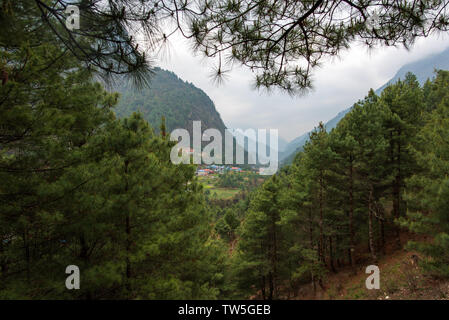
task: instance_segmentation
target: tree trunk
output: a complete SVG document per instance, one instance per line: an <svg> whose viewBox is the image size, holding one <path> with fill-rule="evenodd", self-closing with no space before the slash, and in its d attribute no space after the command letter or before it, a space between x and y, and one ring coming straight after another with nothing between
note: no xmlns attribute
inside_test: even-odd
<svg viewBox="0 0 449 320"><path fill-rule="evenodd" d="M31 257L30 252L30 248L28 236L28 230L26 226L23 235L24 250L26 263L26 274L27 282L29 283L31 279L30 276L30 263Z"/></svg>
<svg viewBox="0 0 449 320"><path fill-rule="evenodd" d="M266 300L265 282L266 282L265 276L262 276L261 279L261 289L262 299L265 300Z"/></svg>
<svg viewBox="0 0 449 320"><path fill-rule="evenodd" d="M341 242L341 237L338 235L336 235L335 238L335 253L336 269L340 269L342 266L342 264L340 252L338 246ZM341 228L338 228L339 232L341 232Z"/></svg>
<svg viewBox="0 0 449 320"><path fill-rule="evenodd" d="M313 291L314 297L316 297L316 290L317 292L316 288L317 289L316 285L316 281L313 271L311 271L311 276Z"/></svg>
<svg viewBox="0 0 449 320"><path fill-rule="evenodd" d="M268 299L271 300L273 300L274 289L273 276L272 272L270 270L269 275L269 295Z"/></svg>
<svg viewBox="0 0 449 320"><path fill-rule="evenodd" d="M332 236L329 236L329 255L330 265L332 272L336 273L336 270L334 264L333 246Z"/></svg>
<svg viewBox="0 0 449 320"><path fill-rule="evenodd" d="M386 254L385 247L385 236L384 219L384 214L383 210L377 214L379 214L378 225L379 223L380 239L379 238L380 243L379 247L381 252L383 256L384 255Z"/></svg>
<svg viewBox="0 0 449 320"><path fill-rule="evenodd" d="M86 262L88 261L88 254L89 250L88 245L83 234L81 234L79 239L80 241L80 258Z"/></svg>
<svg viewBox="0 0 449 320"><path fill-rule="evenodd" d="M130 215L129 208L126 208L125 228L126 236L126 286L128 298L131 293L131 285L130 281L132 274L130 258L131 250L131 232ZM128 192L129 187L128 184L128 178L127 176L128 172L128 168L129 162L125 160L125 177L126 181L125 192Z"/></svg>
<svg viewBox="0 0 449 320"><path fill-rule="evenodd" d="M353 173L352 156L350 161L351 161L349 173L350 180L349 193L349 206L350 204L349 213L349 226L350 242L349 255L351 267L354 274L356 273L355 258L355 237L353 221L354 209L353 185Z"/></svg>
<svg viewBox="0 0 449 320"><path fill-rule="evenodd" d="M400 206L400 188L399 184L400 178L399 176L396 176L393 186L393 216L394 220L399 218ZM399 249L401 248L400 233L399 227L393 222L394 226L395 242L396 248Z"/></svg>
<svg viewBox="0 0 449 320"><path fill-rule="evenodd" d="M273 273L272 277L273 287L273 296L276 300L277 298L277 251L277 247L276 226L276 220L274 216L273 215L272 222L272 233L273 241L272 246L273 244L272 261L272 267Z"/></svg>
<svg viewBox="0 0 449 320"><path fill-rule="evenodd" d="M323 177L321 172L320 178L319 185L320 183L319 200L320 219L319 222L320 233L319 244L319 257L322 262L325 263L324 252L324 242L323 221Z"/></svg>
<svg viewBox="0 0 449 320"><path fill-rule="evenodd" d="M127 236L126 247L127 256L126 261L126 273L127 279L130 279L131 277L131 270L130 257L129 259L131 248L131 238L130 217L128 213L126 216L126 232Z"/></svg>
<svg viewBox="0 0 449 320"><path fill-rule="evenodd" d="M321 277L320 277L318 282L320 286L320 288L324 291L326 289L323 282Z"/></svg>
<svg viewBox="0 0 449 320"><path fill-rule="evenodd" d="M396 167L397 170L395 178L393 182L393 218L397 220L400 216L400 212L401 208L400 209L401 197L401 180L402 182L401 175L401 146L398 142L397 148ZM393 221L394 225L393 227L395 235L395 240L396 248L399 249L401 248L400 231L398 227ZM402 133L399 131L398 136Z"/></svg>
<svg viewBox="0 0 449 320"><path fill-rule="evenodd" d="M368 208L369 214L369 246L373 262L377 263L377 257L376 250L374 242L373 221L373 195L372 186L369 192Z"/></svg>
<svg viewBox="0 0 449 320"><path fill-rule="evenodd" d="M5 239L2 237L0 237L0 279L4 277L7 271L7 261L5 253L4 255L5 250L4 247L4 243Z"/></svg>
<svg viewBox="0 0 449 320"><path fill-rule="evenodd" d="M312 214L312 210L313 209L309 208L309 234L310 248L312 251L313 247L313 227ZM311 278L313 287L314 297L316 296L316 280L313 271L311 271Z"/></svg>

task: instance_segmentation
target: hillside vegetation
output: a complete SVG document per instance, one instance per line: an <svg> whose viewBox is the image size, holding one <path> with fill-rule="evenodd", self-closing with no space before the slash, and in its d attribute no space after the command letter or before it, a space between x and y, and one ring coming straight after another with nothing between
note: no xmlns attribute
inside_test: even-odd
<svg viewBox="0 0 449 320"><path fill-rule="evenodd" d="M341 270L351 269L353 274L371 264L377 265L392 253L403 248L416 252L418 269L429 279L447 278L449 274L449 202L449 71L439 71L434 81L428 81L421 87L413 74L407 74L404 80L390 85L378 96L371 90L364 100L359 101L329 134L322 123L313 131L302 152L298 153L292 164L268 180L251 196L247 212L237 232L239 240L233 256L235 287L243 293L265 299L270 299L300 296L300 290L311 283L316 292L333 285L326 280ZM411 237L404 240L404 232L427 236L428 240ZM380 272L386 276L390 271L386 269ZM399 265L400 272L405 272ZM362 298L361 294L353 297Z"/></svg>
<svg viewBox="0 0 449 320"><path fill-rule="evenodd" d="M341 295L354 299L395 297L407 285L409 290L444 285L449 277L449 71L438 71L434 80L421 84L413 74L389 85L379 94L372 90L352 108L330 133L320 123L291 165L272 176L259 178L254 168L231 168L232 176L211 171L210 181L199 180L199 165L172 163L170 155L175 145L167 130L190 127L190 121L201 120L204 128L225 129L210 99L200 90L162 69L154 69L152 88L139 91L130 88L124 79L145 87L159 42L167 44L167 26L183 22L185 34L198 50L219 64L214 69L217 79L228 71L221 58L254 71L256 87L298 94L311 87L311 72L324 56L336 56L361 36L368 46L410 44L433 30L448 31L449 19L445 1L420 1L420 5L396 1L366 2L362 8L348 1L209 1L197 16L188 2L142 1L4 0L0 6L0 248L0 299L25 300L121 300L170 299L177 300L334 298ZM363 287L362 271L368 263L381 266L381 290L367 292ZM381 6L380 28L367 25L369 13ZM120 78L119 93L107 91L97 79L109 84ZM77 4L81 14L65 15ZM413 260L413 266L403 267L402 260ZM80 17L81 26L71 24ZM344 278L348 271L356 276Z"/></svg>
<svg viewBox="0 0 449 320"><path fill-rule="evenodd" d="M380 94L388 85L393 84L399 80L404 80L407 73L410 72L414 74L417 78L418 82L422 85L429 79L433 78L435 74L434 72L436 69L449 70L449 48L440 53L431 55L428 57L412 62L401 67L390 80L375 91L376 94ZM302 149L308 139L310 132L308 132L294 139L287 144L285 148L285 151L280 154L280 160L285 164L291 164L296 153L303 150ZM336 116L325 123L326 130L329 131L336 127L339 121L350 111L352 107L346 109L339 112Z"/></svg>
<svg viewBox="0 0 449 320"><path fill-rule="evenodd" d="M148 121L150 125L158 131L163 116L166 120L167 130L171 131L178 128L185 128L192 134L192 121L201 121L202 129L213 128L217 129L223 133L226 127L218 112L216 110L214 104L204 91L196 87L191 83L184 81L172 72L164 70L160 68L155 68L151 80L151 84L150 88L138 89L125 81L114 89L121 94L121 96L115 109L116 114L121 118L130 116L134 112L140 112L144 119Z"/></svg>

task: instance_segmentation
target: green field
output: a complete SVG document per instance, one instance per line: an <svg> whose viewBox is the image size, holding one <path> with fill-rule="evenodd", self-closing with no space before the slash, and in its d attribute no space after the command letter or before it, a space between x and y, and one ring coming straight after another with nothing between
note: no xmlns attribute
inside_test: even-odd
<svg viewBox="0 0 449 320"><path fill-rule="evenodd" d="M208 190L210 191L210 197L214 199L230 199L234 197L240 190L241 189L235 188L227 188L217 187L213 184L215 179L210 176L201 176L200 178L199 176L199 181L203 184L205 191Z"/></svg>
<svg viewBox="0 0 449 320"><path fill-rule="evenodd" d="M212 187L214 188L210 188L211 192L211 197L215 199L230 199L234 197L240 190L240 189L220 188L216 188Z"/></svg>

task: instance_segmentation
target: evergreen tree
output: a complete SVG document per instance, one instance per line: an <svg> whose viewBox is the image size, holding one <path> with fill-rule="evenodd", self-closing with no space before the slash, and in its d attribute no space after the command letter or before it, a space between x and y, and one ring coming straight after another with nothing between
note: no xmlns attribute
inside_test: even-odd
<svg viewBox="0 0 449 320"><path fill-rule="evenodd" d="M408 48L412 45L417 37L427 36L433 32L448 31L449 19L445 1L441 0L403 1L387 0L338 2L327 0L296 2L231 0L208 1L113 0L109 1L92 0L2 0L2 18L9 20L2 32L11 34L28 32L35 41L42 41L41 30L45 28L51 31L48 35L47 41L57 42L80 61L86 67L95 69L98 74L109 80L115 75L130 74L137 83L147 83L150 65L144 51L149 50L154 53L167 44L171 36L177 33L191 40L194 48L206 57L218 60L213 71L219 83L228 72L225 57L231 62L238 62L255 72L255 85L264 88L279 88L291 93L301 92L311 86L311 73L323 57L337 55L354 41L361 40L369 48L380 45L391 46L401 44ZM74 4L79 8L80 29L70 29L65 25L68 17L67 7ZM21 29L17 22L32 17L32 23Z"/></svg>
<svg viewBox="0 0 449 320"><path fill-rule="evenodd" d="M262 299L277 299L279 294L281 265L280 265L281 257L284 251L283 240L279 225L281 205L279 201L279 181L277 177L273 176L264 183L261 188L255 195L250 205L249 211L241 226L240 235L240 239L237 249L238 251L236 260L238 281L241 288L246 288L246 292L251 288L256 288L260 293Z"/></svg>
<svg viewBox="0 0 449 320"><path fill-rule="evenodd" d="M89 151L89 139L114 118L111 109L118 95L106 93L100 85L91 82L91 72L80 68L75 58L65 54L60 47L50 44L35 45L26 34L19 32L13 41L18 41L17 50L2 45L1 54L7 63L1 66L9 71L8 79L0 88L0 173L1 241L2 280L0 286L4 297L34 298L57 294L57 288L64 287L65 267L73 263L65 260L67 235L73 221L65 216L70 197L88 183L92 176L82 174L69 177L69 173L73 168L93 162L98 155Z"/></svg>
<svg viewBox="0 0 449 320"><path fill-rule="evenodd" d="M319 258L319 235L317 226L319 221L318 217L314 212L312 188L313 184L309 169L307 168L304 154L300 153L290 168L286 177L285 187L283 191L282 203L284 204L284 209L281 216L281 223L286 232L286 236L289 240L288 244L290 275L290 279L295 292L297 284L310 280L312 283L314 293L316 293L316 283L323 285L323 278L325 274L325 266Z"/></svg>
<svg viewBox="0 0 449 320"><path fill-rule="evenodd" d="M276 88L292 93L301 93L306 89L311 87L311 73L324 57L338 55L353 42L360 41L369 48L382 45L387 46L403 45L408 49L417 37L426 36L433 32L449 31L449 19L445 0L403 1L388 0L362 1L336 1L326 0L304 1L285 1L269 0L256 2L245 0L221 0L211 2L206 0L198 2L198 6L194 6L188 1L178 4L174 1L165 1L161 3L162 11L171 13L175 24L174 30L180 30L181 34L194 40L194 48L206 57L217 59L214 74L220 80L226 77L232 63L237 63L246 67L254 73L255 86L268 89ZM180 20L184 15L188 17L187 24Z"/></svg>
<svg viewBox="0 0 449 320"><path fill-rule="evenodd" d="M309 142L304 147L304 166L308 170L310 177L312 200L313 214L318 217L319 236L318 241L318 256L323 264L326 260L326 253L329 253L329 265L333 264L332 250L327 250L327 238L333 233L329 219L330 210L329 195L329 182L332 173L331 170L335 157L334 152L330 149L329 142L329 136L325 129L324 124L320 123L318 127L311 133Z"/></svg>
<svg viewBox="0 0 449 320"><path fill-rule="evenodd" d="M99 83L94 83L92 72L80 66L79 60L54 42L42 43L33 41L32 35L18 32L16 39L5 39L5 32L1 32L2 42L2 69L7 70L8 78L0 87L0 294L4 298L84 298L89 299L112 298L215 298L219 293L218 287L223 283L222 249L213 236L210 217L192 166L175 166L170 161L170 151L173 145L166 137L158 137L139 115L133 115L128 119L116 120L111 110L118 98L118 94L108 94ZM76 264L80 269L82 280L81 290L68 291L65 287L65 267ZM24 18L18 25L25 28L31 21ZM42 38L48 37L50 31L42 28ZM28 18L32 20L34 12L30 10Z"/></svg>
<svg viewBox="0 0 449 320"><path fill-rule="evenodd" d="M425 125L420 132L414 148L416 158L421 169L407 180L405 196L408 206L407 218L401 218L401 224L414 232L430 236L432 240L420 242L410 241L407 247L424 254L425 258L421 261L424 270L434 275L449 277L449 258L448 254L449 242L449 234L448 213L449 185L448 175L449 169L449 81L449 71L439 71L435 80L430 86L431 97L428 101L433 109Z"/></svg>
<svg viewBox="0 0 449 320"><path fill-rule="evenodd" d="M391 175L394 177L391 183L391 188L393 204L393 218L396 219L405 215L406 210L404 201L402 198L404 187L404 182L416 169L416 164L409 147L417 133L420 124L422 120L422 115L425 110L423 93L415 76L410 73L406 75L405 79L387 87L382 93L379 103L385 104L390 109L390 117L385 119L385 136L388 142L389 146L388 152L389 158L387 165ZM397 248L401 248L399 229L395 228Z"/></svg>
<svg viewBox="0 0 449 320"><path fill-rule="evenodd" d="M355 170L362 183L359 184L361 193L357 210L359 215L367 217L368 227L368 242L372 260L376 262L378 258L378 250L375 238L375 231L374 218L385 219L381 215L380 204L380 200L384 194L390 179L389 173L386 167L387 143L384 137L384 120L389 114L389 110L382 104L378 103L378 98L371 89L366 98L361 102L355 105L348 118L350 128L354 139L356 143L355 148L356 159Z"/></svg>
<svg viewBox="0 0 449 320"><path fill-rule="evenodd" d="M357 239L356 231L358 226L356 212L358 195L357 174L356 169L357 143L352 134L353 128L350 126L354 123L351 123L349 115L341 120L335 129L330 133L330 142L332 150L336 153L337 161L334 171L336 176L336 180L337 188L333 189L340 199L340 208L344 208L347 218L347 231L346 244L342 250L347 249L348 261L351 266L354 273L356 272L355 264L356 246Z"/></svg>

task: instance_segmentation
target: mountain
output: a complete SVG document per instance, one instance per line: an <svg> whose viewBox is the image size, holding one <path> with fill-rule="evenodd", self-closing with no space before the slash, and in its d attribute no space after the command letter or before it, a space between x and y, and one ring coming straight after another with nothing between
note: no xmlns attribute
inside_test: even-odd
<svg viewBox="0 0 449 320"><path fill-rule="evenodd" d="M286 145L283 151L279 153L279 158L282 163L284 163L286 159L288 159L293 155L302 150L302 147L306 142L309 136L309 132L306 133L294 139ZM289 163L292 161L289 161L285 163Z"/></svg>
<svg viewBox="0 0 449 320"><path fill-rule="evenodd" d="M392 79L376 90L376 94L380 94L388 85L396 82L400 79L403 79L408 72L412 72L414 74L421 85L429 78L433 78L435 69L449 70L449 47L444 51L402 66L397 72ZM288 143L283 153L281 153L279 157L282 164L286 164L291 163L296 153L302 150L302 148L308 139L310 132L307 132ZM350 107L340 112L332 119L325 123L325 128L329 131L336 127L339 121L350 111L352 107Z"/></svg>
<svg viewBox="0 0 449 320"><path fill-rule="evenodd" d="M149 89L137 90L125 81L120 85L114 89L120 93L121 97L115 111L118 117L126 117L135 112L140 111L144 117L158 133L162 116L166 117L166 124L168 132L178 128L182 128L187 129L192 137L192 122L200 119L202 131L208 128L214 128L219 130L223 134L226 127L215 107L213 101L208 97L206 93L192 84L179 78L175 73L159 68L155 68Z"/></svg>
<svg viewBox="0 0 449 320"><path fill-rule="evenodd" d="M278 148L280 152L284 152L285 151L288 144L288 141L284 139L281 137L279 137L278 142Z"/></svg>
<svg viewBox="0 0 449 320"><path fill-rule="evenodd" d="M408 72L412 72L416 76L418 81L422 84L428 79L434 77L434 70L437 69L449 70L449 47L446 50L438 54L434 54L430 56L420 60L407 64L400 68L393 78L377 90L376 89L376 93L379 94L386 87L390 84L396 82L400 79L403 79Z"/></svg>
<svg viewBox="0 0 449 320"><path fill-rule="evenodd" d="M226 127L220 115L217 111L213 102L204 91L196 87L191 83L180 79L175 73L155 67L149 88L138 90L128 82L124 80L117 86L113 89L121 94L119 101L115 109L116 115L121 118L129 116L134 112L140 112L156 132L159 132L162 117L165 117L167 131L170 132L176 129L182 128L187 130L190 135L190 144L193 145L193 121L201 121L201 129L204 135L204 130L211 128L216 129L222 134L222 159L224 159L225 151L225 131ZM247 159L254 156L244 150L244 155L246 163L251 162ZM236 141L234 137L233 143L234 163L236 154ZM209 144L209 141L202 141L202 148Z"/></svg>

